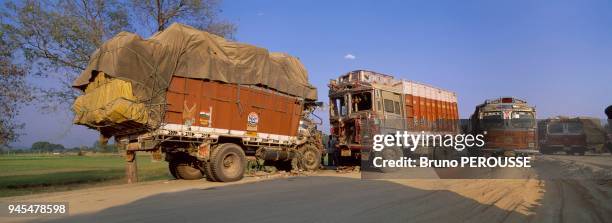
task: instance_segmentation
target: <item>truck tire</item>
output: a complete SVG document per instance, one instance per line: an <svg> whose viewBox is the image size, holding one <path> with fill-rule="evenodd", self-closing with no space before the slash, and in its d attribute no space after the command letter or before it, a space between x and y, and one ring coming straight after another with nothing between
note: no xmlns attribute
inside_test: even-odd
<svg viewBox="0 0 612 223"><path fill-rule="evenodd" d="M314 171L319 169L321 164L321 152L313 145L308 144L299 149L300 153L300 168L307 171Z"/></svg>
<svg viewBox="0 0 612 223"><path fill-rule="evenodd" d="M218 180L214 178L213 174L212 174L210 162L206 162L201 166L203 166L204 174L207 180L211 182L217 182Z"/></svg>
<svg viewBox="0 0 612 223"><path fill-rule="evenodd" d="M218 181L223 182L228 182L237 181L243 178L246 165L246 158L244 152L241 147L235 144L231 143L225 143L216 148L215 151L211 155L210 166L212 177Z"/></svg>
<svg viewBox="0 0 612 223"><path fill-rule="evenodd" d="M197 163L193 162L188 162L188 160L183 160L176 165L176 173L181 179L190 180L197 180L202 178L203 174L201 170L197 167Z"/></svg>
<svg viewBox="0 0 612 223"><path fill-rule="evenodd" d="M177 173L177 167L178 163L175 161L171 161L169 162L168 163L169 171L172 176L176 179L180 179L180 178Z"/></svg>
<svg viewBox="0 0 612 223"><path fill-rule="evenodd" d="M382 157L383 160L395 160L399 159L403 156L403 152L401 148L391 147L387 147L378 153L378 156ZM382 167L380 168L379 168L381 172L386 173L390 173L395 172L399 170L399 168L387 167Z"/></svg>
<svg viewBox="0 0 612 223"><path fill-rule="evenodd" d="M438 147L436 148L430 148L430 151L433 152L432 157L436 160L455 160L459 159L459 153L454 149L450 149Z"/></svg>

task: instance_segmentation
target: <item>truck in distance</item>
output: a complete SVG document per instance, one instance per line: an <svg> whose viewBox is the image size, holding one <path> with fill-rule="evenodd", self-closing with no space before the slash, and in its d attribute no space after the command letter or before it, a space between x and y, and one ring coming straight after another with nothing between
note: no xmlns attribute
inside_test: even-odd
<svg viewBox="0 0 612 223"><path fill-rule="evenodd" d="M588 148L587 138L583 124L580 119L576 118L557 117L544 120L538 122L538 135L539 151L544 154L552 154L556 152L564 152L569 155L579 154L580 155L584 155Z"/></svg>
<svg viewBox="0 0 612 223"><path fill-rule="evenodd" d="M485 138L485 148L479 149L473 151L478 151L479 155L499 155L512 156L520 154L526 154L537 153L536 145L536 112L534 107L530 105L524 100L513 97L500 97L502 98L490 99L477 106L470 119L470 124L467 131L473 134L483 134Z"/></svg>
<svg viewBox="0 0 612 223"><path fill-rule="evenodd" d="M605 113L607 117L607 127L606 132L607 132L605 145L604 145L611 154L612 152L612 104L605 109Z"/></svg>
<svg viewBox="0 0 612 223"><path fill-rule="evenodd" d="M417 133L426 132L458 132L457 122L458 118L457 101L455 93L428 85L405 80L399 80L389 75L365 70L355 70L343 75L329 83L330 123L331 128L330 132L337 159L340 165L356 165L361 160L367 160L371 157L372 135L377 134L392 134L398 131L408 131ZM395 152L404 153L400 149Z"/></svg>

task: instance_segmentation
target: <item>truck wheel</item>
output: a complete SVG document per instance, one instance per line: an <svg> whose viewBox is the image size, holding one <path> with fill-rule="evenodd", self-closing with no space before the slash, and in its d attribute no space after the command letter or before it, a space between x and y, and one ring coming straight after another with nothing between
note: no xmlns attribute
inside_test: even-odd
<svg viewBox="0 0 612 223"><path fill-rule="evenodd" d="M177 173L176 169L178 164L177 163L176 161L172 161L168 162L169 171L172 176L176 179L180 179L180 178Z"/></svg>
<svg viewBox="0 0 612 223"><path fill-rule="evenodd" d="M227 143L219 146L211 155L210 164L210 168L212 173L212 177L217 180L221 182L228 182L237 181L243 178L246 165L246 158L244 152L241 147L235 144L231 143Z"/></svg>
<svg viewBox="0 0 612 223"><path fill-rule="evenodd" d="M403 151L399 148L392 147L389 147L385 148L379 153L383 160L395 160L400 159L403 155ZM395 172L399 170L399 168L387 167L382 167L381 166L380 171L384 173L388 173Z"/></svg>
<svg viewBox="0 0 612 223"><path fill-rule="evenodd" d="M318 170L321 164L321 152L317 150L316 146L310 145L305 145L304 147L300 148L301 157L300 158L300 167L305 170L309 171L313 171Z"/></svg>
<svg viewBox="0 0 612 223"><path fill-rule="evenodd" d="M206 162L202 164L204 172L206 179L207 180L211 182L217 182L218 180L214 178L213 174L212 174L210 162Z"/></svg>
<svg viewBox="0 0 612 223"><path fill-rule="evenodd" d="M453 149L451 150L445 148L441 148L437 147L439 148L430 148L431 152L433 152L432 157L437 160L457 160L459 157L459 155L457 151Z"/></svg>
<svg viewBox="0 0 612 223"><path fill-rule="evenodd" d="M182 179L189 180L197 180L202 178L203 174L201 170L195 165L199 165L195 162L188 162L188 160L186 160L179 162L176 166L176 172L178 176Z"/></svg>

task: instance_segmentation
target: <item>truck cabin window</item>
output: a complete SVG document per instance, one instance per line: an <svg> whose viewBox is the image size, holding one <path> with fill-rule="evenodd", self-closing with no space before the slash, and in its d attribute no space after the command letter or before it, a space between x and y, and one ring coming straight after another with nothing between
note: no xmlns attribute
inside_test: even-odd
<svg viewBox="0 0 612 223"><path fill-rule="evenodd" d="M501 112L484 112L482 118L483 127L488 128L503 127L504 123L503 117Z"/></svg>
<svg viewBox="0 0 612 223"><path fill-rule="evenodd" d="M517 112L513 112L512 115L512 126L516 128L531 128L535 127L535 121L534 116L532 112L527 112L519 111Z"/></svg>
<svg viewBox="0 0 612 223"><path fill-rule="evenodd" d="M372 96L370 92L361 92L363 93L359 93L353 94L351 95L353 106L352 105L353 112L366 111L371 110L372 108Z"/></svg>
<svg viewBox="0 0 612 223"><path fill-rule="evenodd" d="M583 128L582 123L578 122L571 122L567 123L567 129L568 133L575 134L579 134L583 132Z"/></svg>
<svg viewBox="0 0 612 223"><path fill-rule="evenodd" d="M548 133L551 134L560 134L564 132L563 124L558 122L552 122L554 123L549 123L548 128Z"/></svg>
<svg viewBox="0 0 612 223"><path fill-rule="evenodd" d="M384 99L384 111L387 113L392 113L399 114L401 113L400 109L399 102L395 102L392 100L388 99Z"/></svg>
<svg viewBox="0 0 612 223"><path fill-rule="evenodd" d="M338 98L333 98L331 101L330 105L331 115L335 117L336 116L340 115L341 116L345 116L347 113L347 107L343 96Z"/></svg>
<svg viewBox="0 0 612 223"><path fill-rule="evenodd" d="M395 109L394 113L399 114L401 114L401 110L399 102L395 101L394 104L394 109Z"/></svg>

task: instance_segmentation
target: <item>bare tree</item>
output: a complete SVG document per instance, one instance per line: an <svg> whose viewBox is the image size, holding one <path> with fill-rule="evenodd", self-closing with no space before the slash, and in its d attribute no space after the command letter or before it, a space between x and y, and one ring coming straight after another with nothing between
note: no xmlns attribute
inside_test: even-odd
<svg viewBox="0 0 612 223"><path fill-rule="evenodd" d="M18 47L28 65L29 74L35 75L46 78L50 76L52 82L58 82L57 87L44 87L38 88L40 96L42 108L49 109L57 108L58 105L69 105L79 93L71 88L71 83L83 69L85 69L90 58L91 53L105 41L119 32L129 28L129 24L127 12L123 6L113 1L97 0L89 0L35 1L29 0L22 2L7 2L1 12L3 23L2 30L7 36L7 40Z"/></svg>
<svg viewBox="0 0 612 223"><path fill-rule="evenodd" d="M152 31L161 31L174 22L181 22L212 33L231 39L236 30L235 24L219 19L218 15L221 11L219 8L220 4L220 0L132 0L132 8L136 10L135 14L141 18L147 19L134 19L139 23L152 29Z"/></svg>
<svg viewBox="0 0 612 223"><path fill-rule="evenodd" d="M23 128L24 124L15 122L15 118L18 114L18 110L28 102L31 100L31 95L26 83L26 70L21 66L13 62L14 45L7 44L4 33L0 31L0 115L0 148L16 140L19 135L19 130Z"/></svg>

